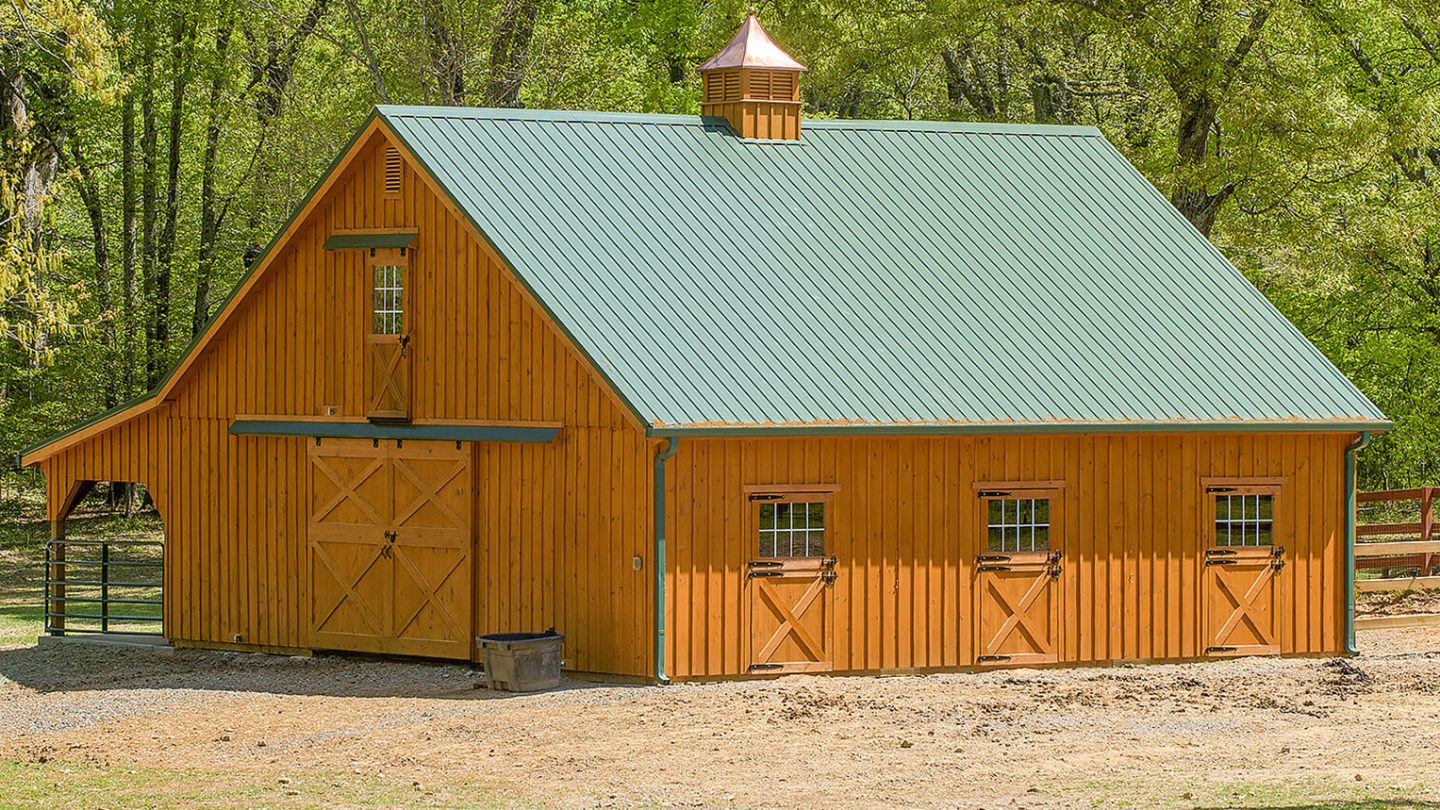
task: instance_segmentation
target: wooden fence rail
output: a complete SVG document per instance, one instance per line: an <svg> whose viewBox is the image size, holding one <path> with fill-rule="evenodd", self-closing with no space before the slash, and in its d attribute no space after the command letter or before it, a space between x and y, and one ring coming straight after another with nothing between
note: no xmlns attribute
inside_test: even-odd
<svg viewBox="0 0 1440 810"><path fill-rule="evenodd" d="M1355 587L1357 593L1421 590L1440 590L1440 547L1433 511L1435 496L1440 487L1422 487L1407 489L1357 493ZM1396 627L1440 624L1440 613L1357 617L1356 628ZM1363 522L1363 504L1403 503L1418 502L1418 509L1401 520ZM1396 569L1416 572L1406 576L1392 576ZM1361 572L1380 576L1361 578ZM1384 517L1394 518L1396 509Z"/></svg>

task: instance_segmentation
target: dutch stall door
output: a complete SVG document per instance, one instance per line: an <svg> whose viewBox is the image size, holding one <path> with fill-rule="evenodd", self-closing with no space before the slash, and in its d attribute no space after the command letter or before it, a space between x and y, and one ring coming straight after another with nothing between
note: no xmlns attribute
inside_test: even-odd
<svg viewBox="0 0 1440 810"><path fill-rule="evenodd" d="M1285 548L1274 545L1274 488L1211 487L1214 533L1205 554L1204 588L1207 656L1228 656L1275 654L1279 652L1280 572L1285 564Z"/></svg>
<svg viewBox="0 0 1440 810"><path fill-rule="evenodd" d="M387 251L378 253L370 259L372 304L370 329L366 337L367 417L378 420L407 420L410 412L410 372L412 349L406 316L408 263L404 252Z"/></svg>
<svg viewBox="0 0 1440 810"><path fill-rule="evenodd" d="M751 496L758 525L758 549L755 557L748 562L746 576L750 617L750 671L757 673L816 672L832 670L831 644L836 558L825 556L827 502L823 495L790 494L757 494Z"/></svg>
<svg viewBox="0 0 1440 810"><path fill-rule="evenodd" d="M1051 520L1052 500L1047 492L981 492L981 499L986 529L986 551L978 556L976 565L979 602L980 653L977 660L981 665L1022 665L1052 663L1058 661L1058 605L1057 583L1061 569L1061 552L1052 546Z"/></svg>
<svg viewBox="0 0 1440 810"><path fill-rule="evenodd" d="M447 658L468 659L471 651L470 486L469 453L449 443L429 442L360 441L327 439L311 448L310 591L312 647Z"/></svg>

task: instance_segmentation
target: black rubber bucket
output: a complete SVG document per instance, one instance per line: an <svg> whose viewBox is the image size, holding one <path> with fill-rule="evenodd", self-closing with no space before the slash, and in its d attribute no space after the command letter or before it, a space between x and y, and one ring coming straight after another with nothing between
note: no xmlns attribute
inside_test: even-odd
<svg viewBox="0 0 1440 810"><path fill-rule="evenodd" d="M477 642L482 652L488 688L518 692L535 692L556 688L560 683L564 636L552 628L542 633L500 633L477 636Z"/></svg>

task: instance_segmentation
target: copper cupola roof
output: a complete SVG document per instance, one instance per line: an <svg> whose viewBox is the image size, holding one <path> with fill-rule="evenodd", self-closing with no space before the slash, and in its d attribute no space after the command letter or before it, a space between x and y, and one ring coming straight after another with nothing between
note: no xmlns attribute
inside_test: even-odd
<svg viewBox="0 0 1440 810"><path fill-rule="evenodd" d="M806 71L806 67L793 58L775 43L761 25L752 11L729 43L717 54L699 66L700 71L728 68L760 68L774 70Z"/></svg>

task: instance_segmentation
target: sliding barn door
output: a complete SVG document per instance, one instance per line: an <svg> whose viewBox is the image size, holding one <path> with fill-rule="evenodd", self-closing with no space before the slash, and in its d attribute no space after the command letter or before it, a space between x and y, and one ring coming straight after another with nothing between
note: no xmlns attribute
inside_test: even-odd
<svg viewBox="0 0 1440 810"><path fill-rule="evenodd" d="M468 451L453 444L433 442L374 442L327 440L310 448L311 472L310 565L311 647L459 659L470 658L472 602L471 547L471 474Z"/></svg>

